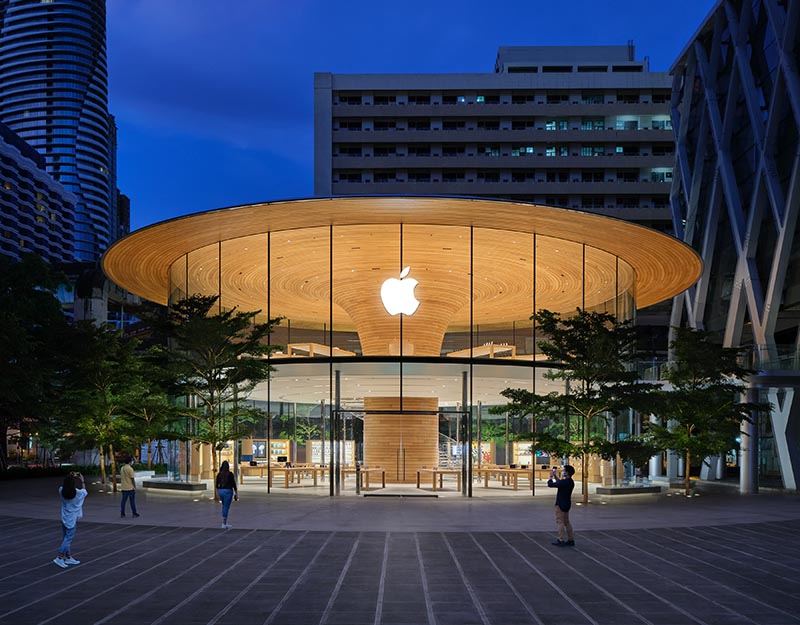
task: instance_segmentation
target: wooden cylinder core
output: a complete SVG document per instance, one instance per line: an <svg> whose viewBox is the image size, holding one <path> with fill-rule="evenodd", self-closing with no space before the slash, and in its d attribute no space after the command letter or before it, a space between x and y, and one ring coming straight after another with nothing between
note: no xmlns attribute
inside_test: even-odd
<svg viewBox="0 0 800 625"><path fill-rule="evenodd" d="M400 411L400 397L364 397L364 459L367 467L382 467L386 472L386 481L393 483L412 483L416 481L416 471L422 467L431 468L438 466L438 414L387 414L380 411ZM403 410L414 411L436 411L438 407L438 397L403 397Z"/></svg>

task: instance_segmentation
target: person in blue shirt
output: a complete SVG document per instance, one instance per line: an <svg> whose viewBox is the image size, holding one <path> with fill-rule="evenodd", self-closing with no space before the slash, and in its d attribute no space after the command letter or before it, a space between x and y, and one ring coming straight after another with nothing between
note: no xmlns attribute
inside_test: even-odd
<svg viewBox="0 0 800 625"><path fill-rule="evenodd" d="M550 477L547 484L550 488L557 488L555 508L555 513L558 532L557 538L551 543L558 546L574 546L574 542L573 529L569 517L569 511L571 507L571 495L574 488L574 482L572 478L576 470L570 465L565 465L561 472L561 479L557 478L557 472L555 466L551 471Z"/></svg>
<svg viewBox="0 0 800 625"><path fill-rule="evenodd" d="M65 477L62 486L58 488L61 501L62 541L58 555L53 561L57 565L62 568L66 568L70 565L77 565L81 562L73 557L70 551L72 541L76 532L77 520L83 516L82 508L87 492L84 479L81 473L71 473ZM79 482L81 488L77 488Z"/></svg>

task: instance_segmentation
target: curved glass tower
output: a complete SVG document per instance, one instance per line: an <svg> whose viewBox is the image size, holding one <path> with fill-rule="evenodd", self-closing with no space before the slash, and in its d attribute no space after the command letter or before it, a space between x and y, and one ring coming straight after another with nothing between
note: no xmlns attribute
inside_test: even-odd
<svg viewBox="0 0 800 625"><path fill-rule="evenodd" d="M0 0L0 119L45 157L47 171L78 197L75 213L75 259L94 262L116 237L115 185L111 151L112 138L107 103L106 18L105 0Z"/></svg>

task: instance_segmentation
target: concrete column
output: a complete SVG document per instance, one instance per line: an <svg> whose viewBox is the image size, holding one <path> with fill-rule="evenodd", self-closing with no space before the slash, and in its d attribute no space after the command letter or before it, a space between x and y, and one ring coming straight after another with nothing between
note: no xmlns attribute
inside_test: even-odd
<svg viewBox="0 0 800 625"><path fill-rule="evenodd" d="M758 427L755 419L751 421L743 420L741 425L740 444L740 493L745 494L753 494L758 493ZM758 402L759 396L758 389L750 387L747 392L747 402Z"/></svg>
<svg viewBox="0 0 800 625"><path fill-rule="evenodd" d="M679 474L679 460L678 455L671 451L668 451L666 461L666 476L670 482L678 480Z"/></svg>
<svg viewBox="0 0 800 625"><path fill-rule="evenodd" d="M769 388L768 399L772 406L771 416L775 440L784 488L788 490L797 490L800 479L800 402L796 400L796 387L786 386L780 388ZM779 396L779 390L783 390L783 396Z"/></svg>
<svg viewBox="0 0 800 625"><path fill-rule="evenodd" d="M700 479L705 480L720 480L724 477L725 467L725 455L716 455L711 457L705 458L700 470Z"/></svg>
<svg viewBox="0 0 800 625"><path fill-rule="evenodd" d="M662 477L663 463L663 454L657 454L650 459L648 465L648 471L650 479ZM657 424L661 421L653 415L650 415L649 419L651 423Z"/></svg>
<svg viewBox="0 0 800 625"><path fill-rule="evenodd" d="M740 460L740 492L743 494L754 494L758 492L757 468L758 467L757 440L757 432L755 424L748 421L742 421L741 427Z"/></svg>

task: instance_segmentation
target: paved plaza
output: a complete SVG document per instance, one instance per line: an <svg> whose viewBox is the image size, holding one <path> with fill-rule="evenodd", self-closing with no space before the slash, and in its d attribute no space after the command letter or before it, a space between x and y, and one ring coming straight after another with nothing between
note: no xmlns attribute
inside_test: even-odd
<svg viewBox="0 0 800 625"><path fill-rule="evenodd" d="M5 556L0 566L0 624L201 624L349 625L372 624L454 625L579 624L800 624L800 496L764 494L742 498L733 492L710 492L688 499L677 494L599 500L573 509L577 547L553 547L553 496L544 488L534 497L486 496L465 500L455 495L436 499L329 497L280 492L267 496L259 486L246 486L231 512L232 530L219 529L219 505L205 497L138 494L139 519L119 519L119 497L94 483L72 547L81 564L62 570L51 563L61 539L56 479L0 482L0 528Z"/></svg>

